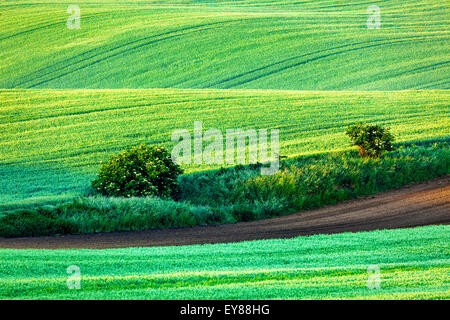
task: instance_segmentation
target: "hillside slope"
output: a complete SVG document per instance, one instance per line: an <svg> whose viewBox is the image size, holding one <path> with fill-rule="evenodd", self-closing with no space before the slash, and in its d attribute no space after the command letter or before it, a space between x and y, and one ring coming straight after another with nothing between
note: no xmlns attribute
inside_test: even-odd
<svg viewBox="0 0 450 320"><path fill-rule="evenodd" d="M0 88L229 88L319 90L391 90L404 89L449 88L449 48L447 44L450 36L448 24L450 13L447 4L436 0L409 2L398 0L380 2L382 29L368 29L366 25L368 4L353 0L285 1L246 0L242 1L98 1L94 2L78 1L81 11L81 30L70 30L66 27L68 2L38 1L8 1L0 4Z"/></svg>
<svg viewBox="0 0 450 320"><path fill-rule="evenodd" d="M445 90L374 92L328 92L324 91L306 92L283 91L150 89L146 90L0 90L0 164L30 165L51 164L63 164L84 168L88 171L96 170L99 163L111 154L140 143L163 144L172 147L171 134L175 129L188 129L193 136L194 121L201 121L203 130L217 128L225 135L227 129L280 129L280 154L288 156L347 149L350 145L345 133L346 126L359 121L376 122L390 126L398 142L422 141L440 139L447 140L450 135L448 111L449 92Z"/></svg>
<svg viewBox="0 0 450 320"><path fill-rule="evenodd" d="M0 90L0 174L3 187L0 191L0 204L12 203L32 196L37 200L51 196L69 193L72 197L88 186L101 161L106 161L109 156L130 146L142 143L165 145L171 150L175 143L171 142L171 133L177 129L187 129L193 135L194 121L202 121L203 130L218 128L224 135L227 129L280 129L280 155L292 156L348 149L350 145L345 133L345 126L358 121L374 122L390 126L399 143L446 141L450 138L449 95L447 90L372 92L358 92L230 90L155 89L139 90ZM198 171L223 165L185 165L186 172Z"/></svg>
<svg viewBox="0 0 450 320"><path fill-rule="evenodd" d="M450 226L430 226L411 229L403 229L304 237L223 244L150 248L137 248L94 250L22 250L0 249L0 273L1 281L0 299L334 299L450 299L450 289L448 280L450 257L448 246L450 239ZM67 267L76 264L81 270L81 290L67 290ZM380 289L368 288L375 283L368 281L377 269L382 282Z"/></svg>
<svg viewBox="0 0 450 320"><path fill-rule="evenodd" d="M450 225L450 175L418 184L406 186L402 188L313 210L309 210L274 218L248 222L209 226L198 226L187 228L154 229L141 231L119 232L108 232L89 234L11 238L0 238L0 248L29 249L73 249L77 248L96 249L140 247L171 246L236 242L269 239L290 238L309 235L405 228L429 225Z"/></svg>

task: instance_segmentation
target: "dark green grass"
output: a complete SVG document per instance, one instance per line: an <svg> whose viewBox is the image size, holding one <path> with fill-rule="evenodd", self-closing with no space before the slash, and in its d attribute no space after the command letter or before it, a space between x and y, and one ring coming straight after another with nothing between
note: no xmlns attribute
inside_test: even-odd
<svg viewBox="0 0 450 320"><path fill-rule="evenodd" d="M98 250L22 250L0 249L0 299L326 299L450 299L450 248L450 226L430 226L419 228L312 236L278 240L269 240L224 244L187 246ZM69 275L66 271L70 265L79 266L81 274L81 290L68 290L66 283ZM380 289L369 289L366 284L369 279L368 267L374 265L380 268Z"/></svg>
<svg viewBox="0 0 450 320"><path fill-rule="evenodd" d="M23 165L0 165L0 180L2 185L0 193L0 211L16 207L16 203L23 207L31 207L37 204L50 204L56 202L73 198L85 194L89 191L89 182L92 176L81 173L76 173L46 165L29 166ZM24 200L24 196L29 199Z"/></svg>
<svg viewBox="0 0 450 320"><path fill-rule="evenodd" d="M401 148L378 159L361 159L357 153L353 151L304 157L282 161L280 171L271 176L261 176L259 166L241 166L213 171L185 175L180 178L180 191L177 201L152 198L129 198L81 197L69 202L54 205L36 206L27 210L20 209L4 212L0 220L0 236L31 236L60 233L85 233L190 226L208 224L218 224L257 220L291 213L297 211L310 209L358 197L449 174L450 150L446 143L429 146Z"/></svg>
<svg viewBox="0 0 450 320"><path fill-rule="evenodd" d="M282 137L280 152L288 157L347 149L344 127L357 121L374 122L391 126L399 142L444 141L449 137L448 91L353 92L217 91L204 88L323 90L449 89L448 70L449 11L445 3L434 0L407 2L397 0L380 2L382 29L367 30L367 4L359 1L165 1L115 1L78 2L82 11L82 30L67 30L67 6L73 2L41 0L1 2L0 7L0 88L201 88L197 90L6 90L0 91L0 218L13 217L1 226L21 235L21 215L26 214L29 234L55 233L57 223L67 223L79 232L123 230L252 220L319 206L448 173L448 149L430 147L399 151L376 163L364 163L353 156L317 156L286 161L284 170L273 177L258 177L256 169L241 168L184 176L180 202L156 199L112 199L88 197L86 188L98 168L99 161L133 144L168 144L174 128L192 129L193 120L202 120L208 128L280 128ZM89 250L0 250L0 298L31 299L79 298L188 299L406 298L449 299L449 227L436 227L230 244L169 248L143 248L99 251ZM65 287L68 265L80 265L83 278L81 291L70 291ZM382 290L370 290L366 288L367 265L379 264L382 274ZM26 206L29 212L17 211L18 219L3 210ZM192 167L189 172L211 168Z"/></svg>
<svg viewBox="0 0 450 320"><path fill-rule="evenodd" d="M260 169L254 166L239 166L232 168L182 176L180 199L199 205L230 206L234 204L242 206L254 214L249 217L251 221L258 216L265 217L264 208L270 213L272 205L274 211L295 211L309 209L357 197L397 188L404 185L448 174L450 161L450 151L448 144L444 142L426 146L399 147L395 152L386 153L378 159L362 158L354 151L315 155L289 159L281 162L280 169L275 175L260 176Z"/></svg>

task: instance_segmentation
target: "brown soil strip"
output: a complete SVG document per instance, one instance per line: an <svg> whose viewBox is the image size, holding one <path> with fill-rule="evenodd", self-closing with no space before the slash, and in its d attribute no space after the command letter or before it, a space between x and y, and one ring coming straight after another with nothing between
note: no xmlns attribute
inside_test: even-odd
<svg viewBox="0 0 450 320"><path fill-rule="evenodd" d="M111 248L140 247L186 245L212 243L223 243L262 239L289 238L304 235L367 231L381 229L405 228L436 224L450 224L450 176L444 177L363 198L353 200L334 205L275 218L251 222L245 222L215 226L202 226L131 232L119 232L76 235L0 239L0 248L15 248L22 249L26 248L47 249L84 248L100 249Z"/></svg>

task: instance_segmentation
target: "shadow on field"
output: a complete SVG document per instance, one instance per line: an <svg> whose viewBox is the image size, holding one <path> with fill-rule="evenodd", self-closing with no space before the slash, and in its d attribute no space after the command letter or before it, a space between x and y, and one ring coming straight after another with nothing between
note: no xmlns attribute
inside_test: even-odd
<svg viewBox="0 0 450 320"><path fill-rule="evenodd" d="M366 231L382 229L405 228L436 224L450 224L450 175L418 184L406 186L399 189L345 202L335 205L275 218L250 222L244 222L215 226L202 226L131 232L118 232L48 237L13 238L9 239L0 238L0 248L30 248L43 249L88 248L97 249L135 247L169 246L222 243L275 238L289 238L302 235L325 234Z"/></svg>

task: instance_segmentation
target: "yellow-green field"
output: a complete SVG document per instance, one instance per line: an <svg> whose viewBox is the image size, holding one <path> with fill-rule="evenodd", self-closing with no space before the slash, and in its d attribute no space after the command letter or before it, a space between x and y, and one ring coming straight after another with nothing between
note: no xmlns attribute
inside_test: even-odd
<svg viewBox="0 0 450 320"><path fill-rule="evenodd" d="M368 29L365 22L370 18L367 9L370 4L354 0L288 1L247 0L243 1L102 1L76 1L81 11L81 29L68 29L65 24L70 15L66 11L71 1L5 1L0 6L0 88L232 88L318 90L380 90L448 88L449 50L448 46L450 10L445 2L433 0L414 2L395 0L380 2L381 29Z"/></svg>
<svg viewBox="0 0 450 320"><path fill-rule="evenodd" d="M449 93L445 90L374 92L323 92L212 90L150 89L146 90L0 90L0 171L10 187L0 190L0 197L5 203L20 201L33 197L54 197L66 193L75 195L88 186L101 161L107 160L110 155L130 146L141 143L162 144L170 148L175 144L171 140L171 134L176 129L187 129L192 132L195 121L202 120L204 129L218 128L224 132L229 128L257 128L280 129L280 155L290 156L346 149L350 147L344 132L347 125L359 121L377 122L390 126L398 142L412 142L446 140L450 136ZM192 166L184 166L188 172L211 168L211 165Z"/></svg>
<svg viewBox="0 0 450 320"><path fill-rule="evenodd" d="M176 128L193 131L194 121L201 121L204 129L280 129L280 155L290 157L323 153L322 166L312 163L316 157L294 160L300 164L288 184L278 176L280 184L296 194L277 194L271 198L275 206L283 196L292 200L303 192L321 205L391 187L448 173L448 142L450 138L450 51L449 4L436 0L412 1L390 0L372 4L354 0L281 1L259 0L79 1L13 0L0 2L0 219L26 215L34 214L36 222L45 208L59 217L72 207L70 219L78 221L81 230L123 230L124 214L116 204L131 203L126 214L139 220L154 214L141 204L150 203L158 219L179 221L181 214L171 208L201 205L188 212L208 212L201 201L191 204L192 199L218 201L217 193L234 205L233 194L220 194L233 187L235 171L229 170L220 177L205 173L183 176L185 202L170 200L85 197L100 162L125 148L142 143L172 147L171 134ZM0 250L0 299L341 299L450 299L449 226L430 226L418 228L316 236L226 244L173 247L93 250ZM344 128L359 121L389 126L400 149L383 160L361 159L351 152ZM81 290L67 289L67 266L75 265L81 269ZM69 29L67 7L76 4L81 10L81 29ZM368 29L368 5L380 6L381 29ZM368 289L368 266L380 267L380 289ZM352 193L351 184L340 182L347 170L361 181L359 192ZM221 167L217 165L184 165L186 173ZM259 179L260 190L273 191L272 179ZM301 187L303 179L312 185L323 182L321 191ZM260 193L246 203L251 208L265 207L255 201ZM142 217L135 213L134 204L141 205ZM413 144L422 144L426 147L406 149ZM326 153L344 151L333 158ZM254 169L238 170L242 176ZM18 230L25 220L16 219ZM155 227L146 220L139 225ZM94 225L98 217L103 229ZM305 162L310 171L304 175ZM324 194L337 196L329 200ZM359 179L358 173L370 180Z"/></svg>

